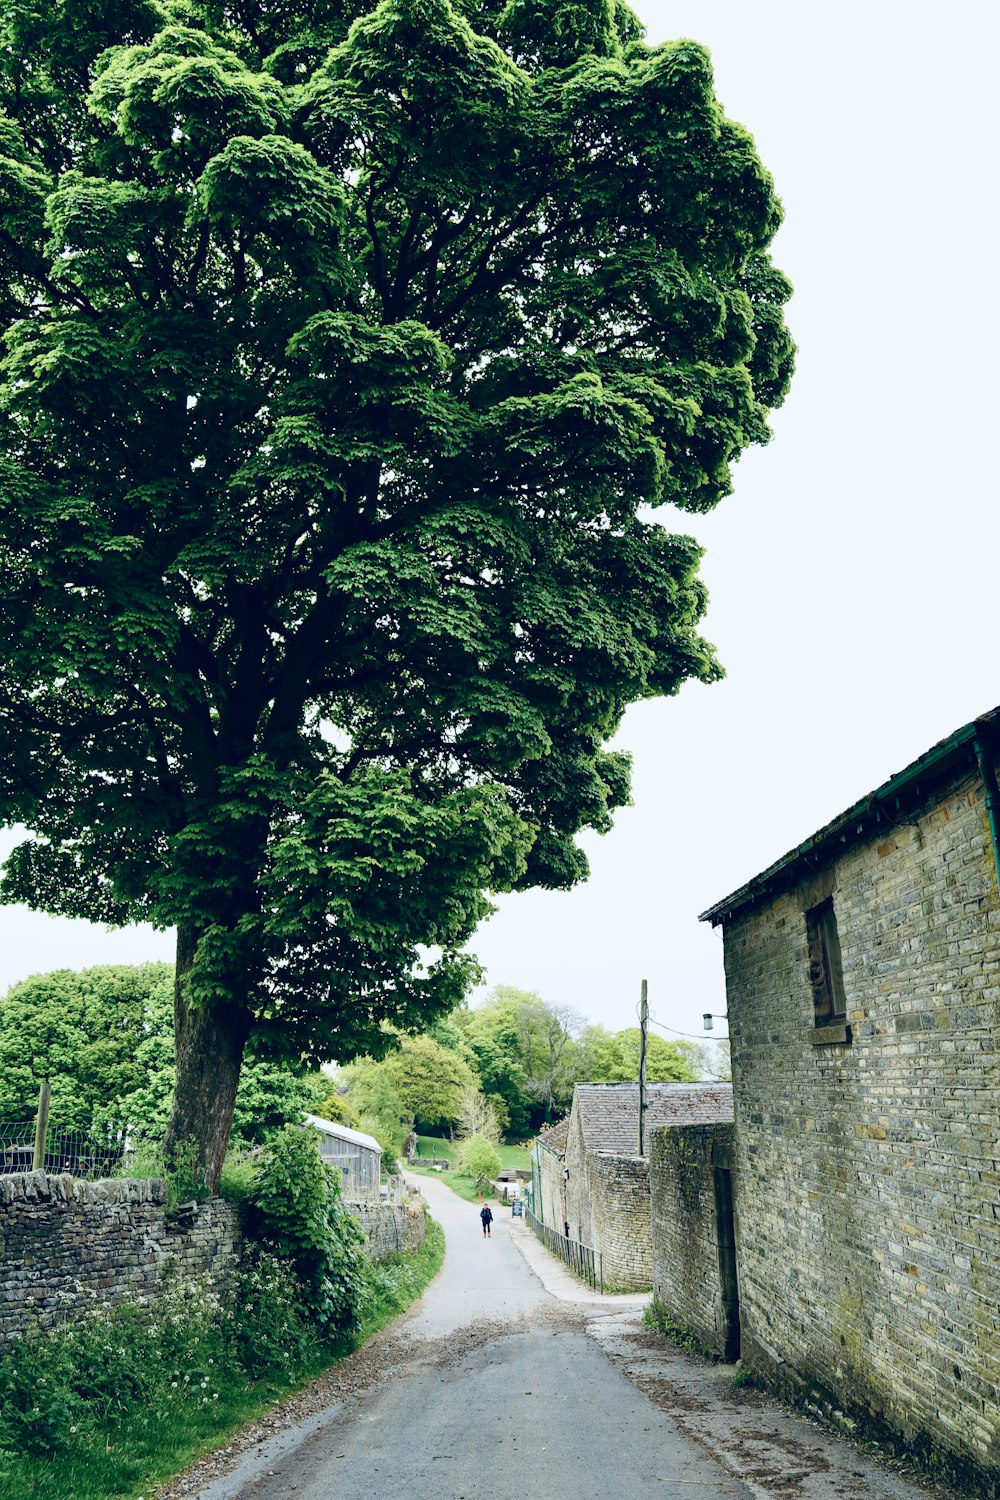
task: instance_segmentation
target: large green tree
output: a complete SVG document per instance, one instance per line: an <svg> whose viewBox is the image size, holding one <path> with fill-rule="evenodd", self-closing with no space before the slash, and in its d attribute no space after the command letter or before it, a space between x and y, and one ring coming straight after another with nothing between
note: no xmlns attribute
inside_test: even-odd
<svg viewBox="0 0 1000 1500"><path fill-rule="evenodd" d="M162 1038L169 1022L173 984L172 968L165 963L139 966L100 966L77 972L65 970L36 975L13 986L0 1000L0 1121L29 1121L36 1112L40 1081L47 1076L51 1085L51 1119L53 1130L95 1134L102 1126L143 1125L120 1108L123 1100L148 1085L151 1071L146 1049L151 1038Z"/></svg>
<svg viewBox="0 0 1000 1500"><path fill-rule="evenodd" d="M766 412L783 398L792 356L780 309L790 288L766 257L780 208L748 133L722 114L705 49L686 41L650 49L621 0L380 0L291 0L66 0L47 6L0 0L0 449L0 817L31 832L7 863L2 898L114 924L144 918L177 930L177 1083L168 1144L195 1138L210 1185L221 1171L244 1046L339 1059L384 1046L383 1021L411 1030L454 1005L475 967L461 951L497 889L571 886L587 869L573 835L605 827L629 794L626 758L601 749L629 702L719 674L696 629L704 605L695 543L662 527L651 507L707 510L729 491L732 460L767 437Z"/></svg>
<svg viewBox="0 0 1000 1500"><path fill-rule="evenodd" d="M40 1079L48 1077L51 1087L51 1127L54 1133L80 1132L98 1142L114 1138L125 1128L135 1137L163 1138L174 1087L173 967L162 962L137 966L99 966L80 971L61 970L34 976L13 986L0 1000L0 1122L27 1122L35 1115ZM288 1123L297 1123L329 1090L330 1080L322 1075L307 1076L285 1064L250 1057L242 1070L233 1119L240 1137L253 1142L266 1141Z"/></svg>

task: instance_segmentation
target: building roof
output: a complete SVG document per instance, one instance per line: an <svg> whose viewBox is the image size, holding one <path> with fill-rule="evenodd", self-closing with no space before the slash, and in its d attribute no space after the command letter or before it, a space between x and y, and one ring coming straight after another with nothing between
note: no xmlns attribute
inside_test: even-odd
<svg viewBox="0 0 1000 1500"><path fill-rule="evenodd" d="M565 1118L552 1125L538 1135L538 1144L547 1148L557 1154L561 1155L565 1153L569 1133L570 1117L566 1116Z"/></svg>
<svg viewBox="0 0 1000 1500"><path fill-rule="evenodd" d="M594 1084L576 1084L574 1091L574 1107L579 1113L585 1150L633 1157L638 1155L638 1083ZM647 1083L644 1132L665 1125L728 1123L733 1119L732 1085L728 1083Z"/></svg>
<svg viewBox="0 0 1000 1500"><path fill-rule="evenodd" d="M883 832L907 816L908 810L934 785L963 770L975 771L979 747L993 744L1000 718L999 706L955 731L752 879L702 913L699 920L718 925L758 900L768 899L793 883L804 867L813 870L843 853L846 847Z"/></svg>
<svg viewBox="0 0 1000 1500"><path fill-rule="evenodd" d="M332 1122L306 1113L305 1122L328 1137L339 1139L351 1144L359 1146L382 1155L382 1149L377 1140L369 1135L349 1128L338 1122Z"/></svg>

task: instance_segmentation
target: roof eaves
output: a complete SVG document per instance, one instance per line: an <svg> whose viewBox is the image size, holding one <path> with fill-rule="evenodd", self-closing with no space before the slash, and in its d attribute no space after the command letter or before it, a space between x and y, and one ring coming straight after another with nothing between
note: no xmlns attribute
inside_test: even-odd
<svg viewBox="0 0 1000 1500"><path fill-rule="evenodd" d="M1000 719L999 706L962 727L877 788L738 889L700 914L699 919L715 926L759 899L768 899L788 884L791 873L803 864L820 864L834 848L852 843L864 835L874 833L882 822L887 825L898 822L904 795L918 791L921 778L936 780L963 759L979 733L993 728Z"/></svg>

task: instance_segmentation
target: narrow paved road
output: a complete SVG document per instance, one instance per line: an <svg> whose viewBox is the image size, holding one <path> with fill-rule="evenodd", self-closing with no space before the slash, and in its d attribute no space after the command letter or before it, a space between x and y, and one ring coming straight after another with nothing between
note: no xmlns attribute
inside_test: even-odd
<svg viewBox="0 0 1000 1500"><path fill-rule="evenodd" d="M903 1500L926 1500L927 1492L882 1469L849 1444L804 1422L752 1391L732 1391L731 1377L667 1350L640 1329L636 1300L581 1295L553 1260L504 1210L497 1210L491 1240L483 1239L476 1209L434 1179L419 1181L445 1231L447 1251L442 1273L392 1334L381 1378L244 1459L230 1474L194 1491L204 1500L470 1500L646 1500ZM554 1296L529 1266L535 1264Z"/></svg>

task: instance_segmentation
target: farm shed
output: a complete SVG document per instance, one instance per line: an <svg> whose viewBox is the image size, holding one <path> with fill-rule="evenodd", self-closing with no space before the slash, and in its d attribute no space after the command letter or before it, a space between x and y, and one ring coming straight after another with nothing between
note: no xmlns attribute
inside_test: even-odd
<svg viewBox="0 0 1000 1500"><path fill-rule="evenodd" d="M343 1195L348 1202L379 1198L382 1150L378 1142L369 1135L312 1115L305 1115L306 1123L316 1130L320 1137L320 1153L324 1162L339 1169L342 1175Z"/></svg>

